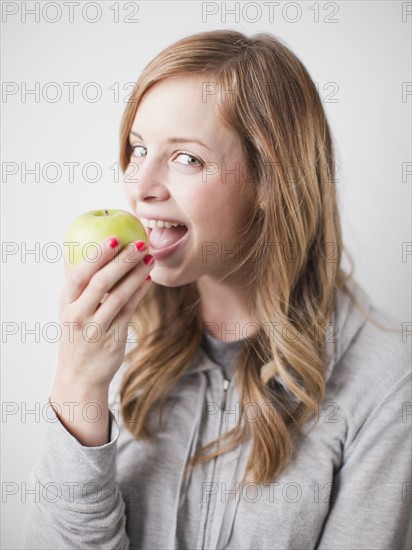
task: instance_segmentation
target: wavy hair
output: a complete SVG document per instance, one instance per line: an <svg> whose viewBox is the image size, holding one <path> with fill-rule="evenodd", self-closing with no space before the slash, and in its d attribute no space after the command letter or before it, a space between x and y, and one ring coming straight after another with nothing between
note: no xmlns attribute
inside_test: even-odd
<svg viewBox="0 0 412 550"><path fill-rule="evenodd" d="M228 433L198 449L188 467L207 461L236 447L247 437L251 437L251 451L244 478L260 483L273 482L292 459L296 435L325 396L325 336L336 302L337 289L342 289L357 303L347 284L353 273L353 261L348 253L352 269L348 275L341 267L343 248L334 174L336 169L331 134L318 92L302 62L278 39L267 33L259 33L250 38L234 30L215 30L186 37L165 48L146 66L138 79L123 116L120 135L120 158L122 170L126 171L131 161L129 134L141 99L154 84L168 77L183 75L199 75L211 90L231 90L219 104L222 123L235 130L240 137L248 174L248 185L252 185L256 200L250 207L251 214L242 230L239 241L254 244L241 250L241 259L229 274L241 273L245 293L259 325L254 335L246 338L236 366L241 415L249 402L260 408L259 421L240 423ZM128 430L137 438L150 439L149 419L151 411L160 405L161 413L170 390L189 366L201 343L203 326L199 308L200 294L194 282L177 287L167 287L153 283L134 314L133 321L139 326L139 345L125 356L128 366L120 386L121 412ZM289 399L275 378L279 376L296 399Z"/></svg>

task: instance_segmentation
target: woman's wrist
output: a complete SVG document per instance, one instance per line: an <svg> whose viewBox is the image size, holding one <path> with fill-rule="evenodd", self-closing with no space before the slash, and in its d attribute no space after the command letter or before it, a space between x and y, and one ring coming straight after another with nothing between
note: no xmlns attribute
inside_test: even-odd
<svg viewBox="0 0 412 550"><path fill-rule="evenodd" d="M108 395L109 392L110 382L98 382L94 379L90 380L81 376L76 373L71 373L62 368L58 368L54 378L53 389L58 388L59 392L63 392L69 395L73 394L78 396L84 400L90 397L98 397Z"/></svg>
<svg viewBox="0 0 412 550"><path fill-rule="evenodd" d="M50 395L50 403L63 426L84 446L99 446L109 442L109 427L110 419L108 401L109 385L87 385L83 380L75 379L62 373L57 373L53 385Z"/></svg>

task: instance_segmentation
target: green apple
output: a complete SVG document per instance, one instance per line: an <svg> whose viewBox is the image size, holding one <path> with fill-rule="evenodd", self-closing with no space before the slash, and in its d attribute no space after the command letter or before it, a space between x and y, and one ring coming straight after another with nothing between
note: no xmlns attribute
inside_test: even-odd
<svg viewBox="0 0 412 550"><path fill-rule="evenodd" d="M103 209L90 211L82 214L75 219L68 228L65 238L65 257L69 266L73 267L84 259L94 262L98 260L102 253L101 246L102 241L110 237L116 237L119 239L121 248L132 242L142 240L146 242L149 251L148 237L144 227L138 219L130 213L126 211L118 209Z"/></svg>

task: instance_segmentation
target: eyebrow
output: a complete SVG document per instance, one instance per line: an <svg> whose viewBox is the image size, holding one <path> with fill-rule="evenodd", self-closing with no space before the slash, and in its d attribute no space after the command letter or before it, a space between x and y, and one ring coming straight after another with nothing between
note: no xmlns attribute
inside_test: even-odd
<svg viewBox="0 0 412 550"><path fill-rule="evenodd" d="M169 139L165 140L169 143L196 143L202 146L212 152L210 148L202 142L199 140L194 138L188 137L175 137L171 138L167 138ZM131 131L131 134L135 136L141 140L144 141L141 135L135 131Z"/></svg>

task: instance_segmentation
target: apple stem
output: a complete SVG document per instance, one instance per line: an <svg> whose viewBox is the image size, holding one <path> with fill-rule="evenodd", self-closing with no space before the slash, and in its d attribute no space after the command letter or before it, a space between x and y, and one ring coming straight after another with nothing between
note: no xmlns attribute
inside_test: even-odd
<svg viewBox="0 0 412 550"><path fill-rule="evenodd" d="M108 216L109 214L108 210L104 210L105 216Z"/></svg>

